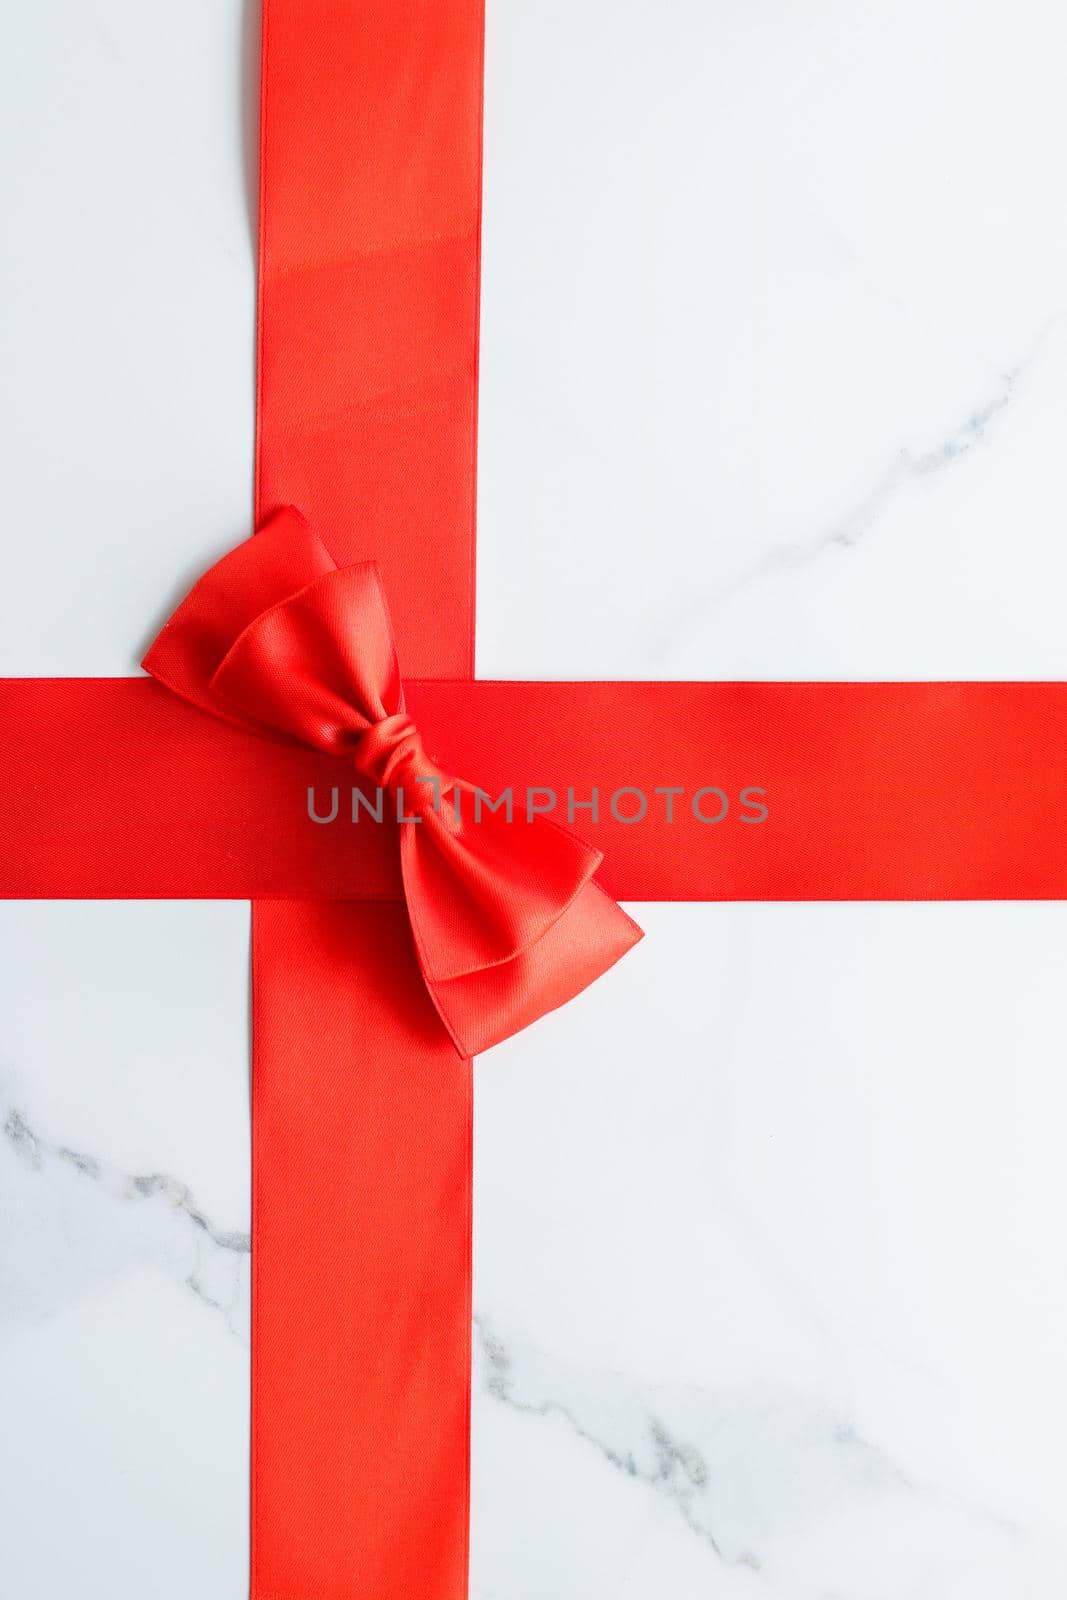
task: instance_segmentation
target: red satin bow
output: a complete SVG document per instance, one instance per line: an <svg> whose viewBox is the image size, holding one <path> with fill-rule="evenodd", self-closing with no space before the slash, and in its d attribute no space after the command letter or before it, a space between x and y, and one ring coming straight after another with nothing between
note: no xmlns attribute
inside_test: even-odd
<svg viewBox="0 0 1067 1600"><path fill-rule="evenodd" d="M227 555L202 577L163 628L143 661L144 668L168 688L206 710L253 731L273 734L352 760L359 776L404 802L399 831L402 880L420 970L436 1009L462 1055L480 1053L570 999L611 966L641 937L641 930L592 879L603 856L542 816L475 808L475 787L443 772L428 758L406 709L392 630L378 569L372 562L340 568L298 512L288 508L274 513L258 534Z"/></svg>

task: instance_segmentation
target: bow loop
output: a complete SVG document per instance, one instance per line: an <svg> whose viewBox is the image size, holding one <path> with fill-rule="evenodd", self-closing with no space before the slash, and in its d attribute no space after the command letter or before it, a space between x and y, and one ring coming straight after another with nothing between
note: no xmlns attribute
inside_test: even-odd
<svg viewBox="0 0 1067 1600"><path fill-rule="evenodd" d="M439 1015L461 1054L476 1054L575 996L637 942L642 932L593 881L601 854L541 816L517 824L493 809L479 811L479 791L429 761L419 733L407 712L389 614L378 570L371 562L339 569L302 517L289 507L274 514L257 534L206 572L162 630L142 663L160 682L200 707L255 732L283 738L351 760L363 779L405 802L399 842L402 881L420 972Z"/></svg>

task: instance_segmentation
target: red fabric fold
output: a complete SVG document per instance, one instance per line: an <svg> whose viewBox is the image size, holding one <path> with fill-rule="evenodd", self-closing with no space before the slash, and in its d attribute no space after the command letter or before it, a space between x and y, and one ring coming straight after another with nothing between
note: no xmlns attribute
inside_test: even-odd
<svg viewBox="0 0 1067 1600"><path fill-rule="evenodd" d="M571 999L612 965L641 937L640 928L592 881L602 854L543 816L527 812L445 772L426 751L407 710L388 607L377 566L369 562L339 568L300 513L287 507L273 513L257 536L226 556L201 578L164 627L143 661L146 670L175 693L245 729L291 741L348 761L372 791L367 798L375 816L396 818L404 893L421 974L436 1008L461 1055L478 1054Z"/></svg>

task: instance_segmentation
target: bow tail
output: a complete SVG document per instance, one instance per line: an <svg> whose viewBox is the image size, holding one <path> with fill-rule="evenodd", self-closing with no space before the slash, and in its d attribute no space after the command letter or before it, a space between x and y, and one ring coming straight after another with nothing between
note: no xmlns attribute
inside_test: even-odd
<svg viewBox="0 0 1067 1600"><path fill-rule="evenodd" d="M567 1003L610 968L643 937L641 928L590 878L556 920L534 942L503 961L455 977L434 979L423 972L434 1005L461 1055L477 1055L529 1025L540 1016Z"/></svg>

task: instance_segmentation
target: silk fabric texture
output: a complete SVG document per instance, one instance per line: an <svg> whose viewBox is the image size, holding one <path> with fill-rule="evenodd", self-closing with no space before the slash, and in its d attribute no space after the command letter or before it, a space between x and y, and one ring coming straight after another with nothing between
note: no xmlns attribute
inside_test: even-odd
<svg viewBox="0 0 1067 1600"><path fill-rule="evenodd" d="M234 721L251 733L272 733L347 761L376 791L372 802L384 822L383 793L395 800L402 885L420 970L435 1007L461 1056L483 1052L578 993L638 942L640 929L592 879L603 855L542 816L491 809L475 786L446 773L428 757L406 706L390 619L378 569L373 562L338 567L302 515L282 507L260 531L205 573L163 629L142 663L157 680L205 710Z"/></svg>
<svg viewBox="0 0 1067 1600"><path fill-rule="evenodd" d="M472 1075L432 1005L413 947L404 904L372 901L257 900L253 909L253 1244L251 1576L252 1600L464 1600L468 1587L471 1332ZM339 567L373 560L381 571L405 674L462 678L473 676L475 501L483 54L483 0L264 0L262 35L255 526L278 507L298 505Z"/></svg>

